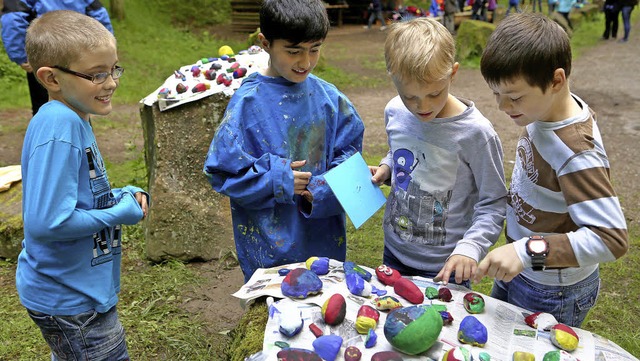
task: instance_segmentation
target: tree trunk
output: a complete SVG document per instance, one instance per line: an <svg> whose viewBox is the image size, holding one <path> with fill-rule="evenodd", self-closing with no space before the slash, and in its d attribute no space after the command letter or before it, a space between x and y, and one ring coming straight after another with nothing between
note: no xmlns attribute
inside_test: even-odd
<svg viewBox="0 0 640 361"><path fill-rule="evenodd" d="M125 0L111 0L110 3L110 9L111 17L120 21L124 20L125 18L125 9L124 4Z"/></svg>

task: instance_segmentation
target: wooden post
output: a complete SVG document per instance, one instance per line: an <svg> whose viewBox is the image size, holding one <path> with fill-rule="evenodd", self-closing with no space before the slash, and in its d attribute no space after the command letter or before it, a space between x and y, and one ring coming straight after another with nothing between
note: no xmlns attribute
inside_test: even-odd
<svg viewBox="0 0 640 361"><path fill-rule="evenodd" d="M124 4L125 0L111 0L110 5L110 14L111 18L121 21L125 19L125 9Z"/></svg>

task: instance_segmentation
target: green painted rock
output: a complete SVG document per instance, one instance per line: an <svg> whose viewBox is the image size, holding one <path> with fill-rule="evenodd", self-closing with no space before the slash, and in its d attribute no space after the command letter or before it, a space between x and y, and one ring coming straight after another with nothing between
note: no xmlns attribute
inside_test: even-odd
<svg viewBox="0 0 640 361"><path fill-rule="evenodd" d="M384 327L384 333L387 340L393 347L406 354L415 355L423 352L429 349L436 341L443 327L443 320L439 313L431 306L422 305L420 306L413 306L395 309L387 316Z"/></svg>

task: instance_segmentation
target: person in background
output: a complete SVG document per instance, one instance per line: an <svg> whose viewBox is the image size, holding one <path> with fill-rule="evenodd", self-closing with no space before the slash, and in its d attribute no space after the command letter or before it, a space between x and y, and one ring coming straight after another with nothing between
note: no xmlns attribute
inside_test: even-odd
<svg viewBox="0 0 640 361"><path fill-rule="evenodd" d="M49 100L47 91L36 79L31 66L28 62L25 47L26 30L32 20L39 17L48 12L58 10L69 10L76 11L94 18L104 25L113 34L112 25L107 11L98 0L78 0L74 1L56 0L4 0L0 20L2 27L2 41L9 59L17 64L26 72L32 108L32 114L35 115L41 106Z"/></svg>
<svg viewBox="0 0 640 361"><path fill-rule="evenodd" d="M638 4L638 0L619 0L620 4L622 17L624 30L624 37L618 41L623 43L627 42L630 33L631 27L631 14L633 10Z"/></svg>
<svg viewBox="0 0 640 361"><path fill-rule="evenodd" d="M539 13L523 13L504 18L492 33L481 58L481 73L493 92L499 107L518 125L523 127L517 146L507 205L506 232L507 244L493 249L480 263L474 276L476 283L485 276L496 279L490 296L534 312L544 312L553 315L559 323L579 327L597 299L600 286L599 263L614 261L627 253L629 242L626 221L610 178L610 166L593 110L581 99L570 91L569 79L572 63L572 52L568 35L555 21Z"/></svg>
<svg viewBox="0 0 640 361"><path fill-rule="evenodd" d="M389 149L387 156L377 166L370 166L373 184L390 183L391 187L386 206L383 223L384 237L383 263L405 276L422 276L446 283L453 282L470 287L469 280L479 261L499 237L505 217L506 193L501 142L491 123L480 112L471 101L450 94L450 86L458 73L459 65L455 60L455 43L453 37L442 24L432 18L419 18L406 22L392 24L385 43L385 57L387 69L399 95L389 101L385 109L385 120Z"/></svg>
<svg viewBox="0 0 640 361"><path fill-rule="evenodd" d="M620 9L619 0L605 0L603 8L604 13L605 17L605 29L601 39L608 40L610 36L616 40L618 31Z"/></svg>
<svg viewBox="0 0 640 361"><path fill-rule="evenodd" d="M576 0L558 0L558 5L557 3L556 11L563 16L566 20L569 29L573 30L573 27L570 18L570 13L576 3Z"/></svg>
<svg viewBox="0 0 640 361"><path fill-rule="evenodd" d="M556 11L557 6L558 2L558 0L548 0L548 15L551 16L554 11Z"/></svg>
<svg viewBox="0 0 640 361"><path fill-rule="evenodd" d="M381 22L380 31L384 31L387 27L386 22L383 16L383 10L381 0L373 0L369 5L368 9L369 13L368 25L364 27L367 29L371 29L377 18Z"/></svg>
<svg viewBox="0 0 640 361"><path fill-rule="evenodd" d="M455 35L456 30L455 27L455 14L458 10L458 4L457 0L444 0L444 15L442 20L445 27L452 35Z"/></svg>
<svg viewBox="0 0 640 361"><path fill-rule="evenodd" d="M24 139L21 162L23 190L24 239L17 263L16 286L20 300L51 349L51 360L129 360L124 332L116 308L120 286L122 247L122 224L135 225L147 215L149 195L141 189L132 185L116 189L111 188L104 161L98 148L91 122L91 115L108 115L112 109L111 101L124 70L118 64L116 41L112 33L95 19L75 11L60 10L48 12L33 20L26 33L27 59L37 79L48 92L50 101L42 106L29 123Z"/></svg>
<svg viewBox="0 0 640 361"><path fill-rule="evenodd" d="M246 283L258 268L267 268L305 261L311 256L326 257L340 261L346 261L346 214L324 178L325 173L361 150L364 130L364 124L349 99L333 85L311 74L319 59L321 47L329 30L329 21L322 0L263 0L261 9L259 43L270 56L268 68L248 76L233 95L226 109L223 119L212 140L204 165L204 172L214 190L230 198L232 218L237 255Z"/></svg>
<svg viewBox="0 0 640 361"><path fill-rule="evenodd" d="M518 13L521 13L522 11L520 7L520 0L508 0L508 6L505 16L508 16L510 13L511 9L516 9L514 10Z"/></svg>

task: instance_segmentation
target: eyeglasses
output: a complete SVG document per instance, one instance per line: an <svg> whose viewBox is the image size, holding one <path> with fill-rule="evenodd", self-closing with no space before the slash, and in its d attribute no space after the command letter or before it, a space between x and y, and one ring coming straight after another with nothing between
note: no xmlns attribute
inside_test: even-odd
<svg viewBox="0 0 640 361"><path fill-rule="evenodd" d="M95 84L100 84L104 83L107 79L109 75L115 80L120 78L124 72L124 68L115 65L111 72L104 72L91 75L73 71L67 68L61 66L52 66L52 68L58 69L66 73L70 74L89 80Z"/></svg>

